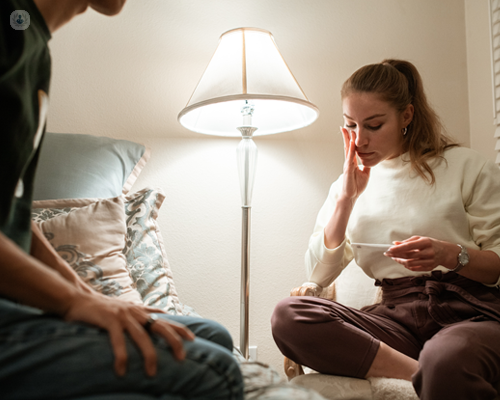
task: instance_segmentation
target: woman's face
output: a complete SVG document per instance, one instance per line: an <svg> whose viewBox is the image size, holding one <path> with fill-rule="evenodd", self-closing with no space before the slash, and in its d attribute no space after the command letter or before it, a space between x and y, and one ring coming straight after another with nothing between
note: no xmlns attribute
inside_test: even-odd
<svg viewBox="0 0 500 400"><path fill-rule="evenodd" d="M413 116L413 106L409 105L405 111L400 113L392 106L388 103L380 99L377 94L364 92L355 92L344 98L342 103L343 107L344 126L349 132L354 131L356 134L356 152L362 164L367 167L372 167L385 160L397 157L402 153L403 134L402 130L410 123Z"/></svg>

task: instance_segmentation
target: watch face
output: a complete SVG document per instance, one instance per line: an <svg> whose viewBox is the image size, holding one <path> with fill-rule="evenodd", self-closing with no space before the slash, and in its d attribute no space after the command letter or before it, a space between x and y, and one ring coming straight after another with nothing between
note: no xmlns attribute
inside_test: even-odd
<svg viewBox="0 0 500 400"><path fill-rule="evenodd" d="M466 249L464 248L462 248L462 250L459 256L459 260L460 264L464 265L468 263L469 261L469 255Z"/></svg>

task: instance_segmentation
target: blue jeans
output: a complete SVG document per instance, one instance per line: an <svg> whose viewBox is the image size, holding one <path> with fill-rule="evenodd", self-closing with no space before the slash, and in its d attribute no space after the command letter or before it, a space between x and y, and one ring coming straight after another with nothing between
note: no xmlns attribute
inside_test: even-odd
<svg viewBox="0 0 500 400"><path fill-rule="evenodd" d="M141 353L131 340L127 339L128 362L126 375L120 378L116 375L113 368L114 359L107 331L81 323L67 323L59 318L29 307L17 305L7 300L0 299L0 399L5 400L54 400L58 399L85 400L133 400L228 399L243 399L243 381L238 364L232 353L232 340L225 328L215 322L199 318L158 314L158 316L182 323L191 329L196 336L195 341L185 341L186 360L180 362L175 359L168 343L159 336L153 335L152 339L158 355L158 371L155 377L148 377L145 372Z"/></svg>

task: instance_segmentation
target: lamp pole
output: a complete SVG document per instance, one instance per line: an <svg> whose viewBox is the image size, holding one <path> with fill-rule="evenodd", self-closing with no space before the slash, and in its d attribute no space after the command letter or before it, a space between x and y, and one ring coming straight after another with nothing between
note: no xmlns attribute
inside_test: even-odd
<svg viewBox="0 0 500 400"><path fill-rule="evenodd" d="M257 128L251 126L251 119L253 111L253 107L246 102L242 110L244 126L237 128L242 135L242 139L237 147L237 156L242 202L242 236L241 259L241 279L240 302L240 349L245 359L249 359L249 291L250 275L249 271L250 259L250 234L251 212L251 201L258 151L252 137Z"/></svg>
<svg viewBox="0 0 500 400"><path fill-rule="evenodd" d="M249 359L249 290L250 278L249 274L250 252L250 233L251 211L251 206L242 206L242 238L241 261L241 278L240 301L240 349L245 359Z"/></svg>

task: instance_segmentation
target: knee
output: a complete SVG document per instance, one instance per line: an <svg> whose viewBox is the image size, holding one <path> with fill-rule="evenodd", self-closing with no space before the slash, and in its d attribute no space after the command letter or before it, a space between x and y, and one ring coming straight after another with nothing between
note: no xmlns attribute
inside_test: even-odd
<svg viewBox="0 0 500 400"><path fill-rule="evenodd" d="M460 386L470 379L470 371L474 370L474 365L477 358L474 351L473 346L465 341L455 341L451 340L448 342L441 341L434 343L430 340L425 344L419 356L419 369L413 378L414 385L418 392L425 387L427 391L432 390L437 390L438 387Z"/></svg>
<svg viewBox="0 0 500 400"><path fill-rule="evenodd" d="M296 299L290 297L282 300L277 304L272 315L271 320L271 325L272 333L275 338L276 339L288 334L293 330L295 322L294 313L294 309L293 305Z"/></svg>
<svg viewBox="0 0 500 400"><path fill-rule="evenodd" d="M200 322L196 332L197 336L203 337L203 338L219 345L231 351L232 351L233 347L233 341L231 336L227 329L219 323L215 321L205 319Z"/></svg>
<svg viewBox="0 0 500 400"><path fill-rule="evenodd" d="M476 346L465 339L458 340L452 337L437 343L427 342L419 357L419 369L413 377L413 384L420 398L424 399L431 398L475 398L479 399L494 398L496 391L489 382L493 382L493 376L497 376L494 370L488 367L488 363L484 363Z"/></svg>
<svg viewBox="0 0 500 400"><path fill-rule="evenodd" d="M419 360L420 370L427 375L432 376L443 375L440 371L446 371L445 376L438 378L441 380L448 378L454 380L459 373L463 370L463 366L472 362L476 358L474 349L470 342L462 339L458 340L451 338L447 341L428 341L424 346L419 356Z"/></svg>
<svg viewBox="0 0 500 400"><path fill-rule="evenodd" d="M277 343L281 341L294 342L298 340L303 340L308 341L311 336L306 333L311 331L311 329L325 321L330 321L327 310L325 312L325 305L319 300L315 298L307 296L302 297L296 296L291 296L280 301L276 306L271 319L271 325L273 337ZM298 332L301 332L305 335L299 335Z"/></svg>

